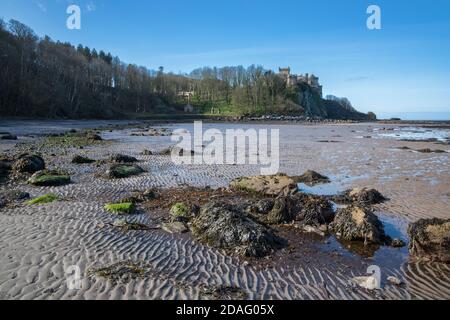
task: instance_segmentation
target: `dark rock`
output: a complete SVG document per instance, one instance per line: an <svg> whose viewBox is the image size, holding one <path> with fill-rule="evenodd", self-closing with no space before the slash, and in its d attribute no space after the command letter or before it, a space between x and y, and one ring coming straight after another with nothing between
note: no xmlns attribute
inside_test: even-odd
<svg viewBox="0 0 450 320"><path fill-rule="evenodd" d="M230 250L236 250L239 254L249 257L261 257L269 255L275 249L280 246L281 240L273 234L271 230L247 216L243 211L237 210L232 205L220 202L212 202L202 207L198 216L193 219L191 228L194 236L197 240L215 247Z"/></svg>
<svg viewBox="0 0 450 320"><path fill-rule="evenodd" d="M303 183L309 185L314 185L322 183L329 183L330 179L329 178L311 170L307 170L303 175L294 177L292 178L298 183Z"/></svg>
<svg viewBox="0 0 450 320"><path fill-rule="evenodd" d="M110 156L109 161L115 163L134 163L139 161L134 157L129 156L120 154L117 154Z"/></svg>
<svg viewBox="0 0 450 320"><path fill-rule="evenodd" d="M409 252L413 256L421 260L437 262L450 263L450 219L441 219L435 218L433 219L422 219L410 225L408 229L408 234L410 238Z"/></svg>
<svg viewBox="0 0 450 320"><path fill-rule="evenodd" d="M68 184L71 182L70 176L64 173L58 171L52 170L43 170L41 171L35 172L27 182L35 186L60 186Z"/></svg>
<svg viewBox="0 0 450 320"><path fill-rule="evenodd" d="M4 134L6 135L0 135L0 140L16 140L18 139L16 135L8 134Z"/></svg>
<svg viewBox="0 0 450 320"><path fill-rule="evenodd" d="M95 160L89 159L89 158L78 155L74 156L71 162L74 164L90 164L95 162Z"/></svg>
<svg viewBox="0 0 450 320"><path fill-rule="evenodd" d="M90 132L86 134L86 138L93 141L101 141L103 140L100 135L99 135L95 133Z"/></svg>
<svg viewBox="0 0 450 320"><path fill-rule="evenodd" d="M192 150L186 150L182 148L176 147L170 147L172 148L168 148L164 149L160 152L157 154L162 155L171 156L172 154L180 156L186 156L190 154L192 156L196 155L194 154L196 153Z"/></svg>
<svg viewBox="0 0 450 320"><path fill-rule="evenodd" d="M298 206L302 209L295 215L295 220L300 222L300 224L318 227L322 225L331 223L334 218L334 213L332 205L328 200L323 197L319 196L304 194L297 194L292 197L296 200Z"/></svg>
<svg viewBox="0 0 450 320"><path fill-rule="evenodd" d="M433 150L432 150L428 148L424 149L421 149L417 150L417 152L422 153L433 153Z"/></svg>
<svg viewBox="0 0 450 320"><path fill-rule="evenodd" d="M290 223L295 221L302 225L307 225L317 227L330 223L334 217L334 213L332 205L325 197L296 193L297 194L286 196L281 196L275 199L264 199L252 204L247 204L246 211L250 213L256 220L269 224L275 224Z"/></svg>
<svg viewBox="0 0 450 320"><path fill-rule="evenodd" d="M25 154L20 156L18 160L15 161L11 169L15 171L15 172L24 173L34 173L45 169L45 162L42 157L35 155L31 155Z"/></svg>
<svg viewBox="0 0 450 320"><path fill-rule="evenodd" d="M387 200L381 193L374 189L362 188L355 188L351 190L348 190L342 194L337 196L333 197L333 200L338 203L342 203L347 204L355 203L364 206L368 206L381 203Z"/></svg>
<svg viewBox="0 0 450 320"><path fill-rule="evenodd" d="M151 189L141 192L139 191L133 192L131 196L123 199L121 202L124 203L142 203L144 202L153 200L158 198L160 196L159 195L156 190L152 189Z"/></svg>
<svg viewBox="0 0 450 320"><path fill-rule="evenodd" d="M112 179L119 178L126 178L131 176L138 175L144 172L144 170L140 167L136 165L122 164L115 164L110 166L110 167L106 172L105 176L108 178Z"/></svg>
<svg viewBox="0 0 450 320"><path fill-rule="evenodd" d="M387 238L384 232L384 228L378 217L369 210L361 207L354 206L350 206L346 208L338 210L334 220L331 225L330 225L337 237L340 239L351 241L364 241L364 244L384 244Z"/></svg>
<svg viewBox="0 0 450 320"><path fill-rule="evenodd" d="M154 155L153 154L153 152L147 149L144 149L141 153L141 155L148 156Z"/></svg>
<svg viewBox="0 0 450 320"><path fill-rule="evenodd" d="M396 238L394 239L392 239L389 244L392 247L397 248L401 248L406 246L405 242L403 240Z"/></svg>
<svg viewBox="0 0 450 320"><path fill-rule="evenodd" d="M448 153L444 150L440 150L440 149L433 150L429 148L425 148L427 149L421 149L417 150L417 152L422 153Z"/></svg>

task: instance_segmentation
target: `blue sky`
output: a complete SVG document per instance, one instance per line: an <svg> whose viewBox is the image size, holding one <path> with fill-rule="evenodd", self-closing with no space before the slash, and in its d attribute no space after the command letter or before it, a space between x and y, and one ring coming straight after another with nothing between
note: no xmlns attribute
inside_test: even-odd
<svg viewBox="0 0 450 320"><path fill-rule="evenodd" d="M360 111L373 111L383 116L395 116L398 112L414 118L414 113L428 114L432 117L450 118L450 0L382 0L279 0L275 1L253 0L164 0L0 0L0 16L7 20L14 18L32 27L39 36L48 35L56 40L69 41L76 45L80 43L110 52L125 61L155 69L161 66L173 72L188 72L197 67L204 66L242 65L259 64L271 69L289 65L295 73L314 73L320 77L325 93L348 97ZM82 30L66 30L66 9L69 4L78 4L82 11ZM371 3L381 7L382 30L368 30L366 9Z"/></svg>

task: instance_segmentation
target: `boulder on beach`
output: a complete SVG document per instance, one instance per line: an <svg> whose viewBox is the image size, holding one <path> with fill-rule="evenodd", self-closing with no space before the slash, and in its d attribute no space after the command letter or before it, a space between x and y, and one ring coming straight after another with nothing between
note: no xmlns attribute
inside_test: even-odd
<svg viewBox="0 0 450 320"><path fill-rule="evenodd" d="M141 203L152 200L156 199L160 196L159 195L155 189L147 189L149 190L141 191L136 191L132 192L131 196L125 198L120 201L123 203L130 203L128 202L135 203Z"/></svg>
<svg viewBox="0 0 450 320"><path fill-rule="evenodd" d="M196 153L192 150L188 150L175 146L172 147L164 149L157 154L162 155L169 156L173 155L180 156L185 156L189 155L194 156L195 154Z"/></svg>
<svg viewBox="0 0 450 320"><path fill-rule="evenodd" d="M99 141L103 140L100 135L97 134L92 132L88 132L87 134L86 132L86 138L89 140L95 141Z"/></svg>
<svg viewBox="0 0 450 320"><path fill-rule="evenodd" d="M68 184L71 182L70 176L62 172L54 170L42 170L33 174L28 181L28 183L37 186L60 186Z"/></svg>
<svg viewBox="0 0 450 320"><path fill-rule="evenodd" d="M381 245L386 243L387 239L385 235L383 225L374 213L364 208L356 206L350 206L337 211L334 221L330 225L339 240L340 239L350 241L364 241L364 244L376 244Z"/></svg>
<svg viewBox="0 0 450 320"><path fill-rule="evenodd" d="M338 203L343 203L347 204L354 203L358 204L362 206L368 206L381 203L387 200L380 192L374 189L364 188L354 188L346 191L342 194L333 197L333 200Z"/></svg>
<svg viewBox="0 0 450 320"><path fill-rule="evenodd" d="M122 164L115 164L110 166L110 168L106 171L105 176L107 178L111 179L115 179L126 178L131 176L138 175L144 172L144 170L140 167L136 165Z"/></svg>
<svg viewBox="0 0 450 320"><path fill-rule="evenodd" d="M421 260L437 262L450 263L450 219L439 219L435 218L433 219L422 219L410 225L408 229L408 234L410 238L409 250L411 255Z"/></svg>
<svg viewBox="0 0 450 320"><path fill-rule="evenodd" d="M307 225L317 227L328 224L334 219L334 212L331 203L324 197L299 193L296 194L287 196L280 196L275 199L264 199L260 200L255 203L248 205L246 211L259 221L269 224L279 224L297 222L301 225Z"/></svg>
<svg viewBox="0 0 450 320"><path fill-rule="evenodd" d="M321 196L299 193L293 196L293 197L301 209L296 215L295 218L296 221L300 222L301 225L305 225L318 227L322 225L326 225L332 222L334 218L334 211L331 203L326 198Z"/></svg>
<svg viewBox="0 0 450 320"><path fill-rule="evenodd" d="M151 150L145 149L141 152L141 155L148 156L154 155L153 154L153 152Z"/></svg>
<svg viewBox="0 0 450 320"><path fill-rule="evenodd" d="M269 196L289 195L297 192L298 190L297 184L295 182L292 178L284 174L280 174L276 175L268 176L263 176L243 177L235 179L230 183L230 188L239 191Z"/></svg>
<svg viewBox="0 0 450 320"><path fill-rule="evenodd" d="M12 166L12 170L19 173L34 173L45 169L45 162L43 158L37 155L33 155L23 154L14 162Z"/></svg>
<svg viewBox="0 0 450 320"><path fill-rule="evenodd" d="M262 257L268 255L281 244L281 239L274 235L270 229L263 225L253 220L242 211L229 204L221 202L211 202L201 208L200 212L192 221L191 229L194 236L199 241L220 249L234 250L241 255L249 257Z"/></svg>
<svg viewBox="0 0 450 320"><path fill-rule="evenodd" d="M121 154L114 154L109 157L109 161L115 163L134 163L139 161L134 157Z"/></svg>
<svg viewBox="0 0 450 320"><path fill-rule="evenodd" d="M16 135L12 135L12 134L7 133L5 134L0 135L0 140L16 140L18 139Z"/></svg>
<svg viewBox="0 0 450 320"><path fill-rule="evenodd" d="M296 183L303 183L308 185L311 186L318 184L325 183L327 183L331 182L329 178L314 171L310 170L307 170L303 175L299 176L293 177Z"/></svg>
<svg viewBox="0 0 450 320"><path fill-rule="evenodd" d="M77 156L74 156L71 162L74 164L90 164L95 162L95 160L91 159L88 158L80 155L75 155Z"/></svg>

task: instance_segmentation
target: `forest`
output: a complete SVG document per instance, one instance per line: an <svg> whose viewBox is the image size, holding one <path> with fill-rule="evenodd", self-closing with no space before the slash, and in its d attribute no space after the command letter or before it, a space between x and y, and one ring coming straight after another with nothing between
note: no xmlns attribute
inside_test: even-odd
<svg viewBox="0 0 450 320"><path fill-rule="evenodd" d="M305 84L292 87L286 85L286 81L273 71L254 65L247 67L240 66L230 67L205 67L194 70L189 74L176 74L164 71L163 67L153 70L133 64L126 63L110 53L83 46L53 40L47 36L41 38L29 27L16 20L4 21L0 18L0 117L52 118L82 119L91 118L115 118L184 113L186 104L193 106L191 112L198 114L243 115L286 114L338 118L365 119L370 116L357 112L348 100L334 97L323 99L316 94Z"/></svg>

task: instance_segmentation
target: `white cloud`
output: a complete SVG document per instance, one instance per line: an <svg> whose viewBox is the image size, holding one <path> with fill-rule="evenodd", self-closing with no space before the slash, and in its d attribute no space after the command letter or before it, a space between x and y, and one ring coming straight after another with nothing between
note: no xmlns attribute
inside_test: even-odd
<svg viewBox="0 0 450 320"><path fill-rule="evenodd" d="M35 3L41 11L45 13L46 11L47 13L47 9L46 7L42 2L38 1L35 2Z"/></svg>
<svg viewBox="0 0 450 320"><path fill-rule="evenodd" d="M87 10L90 12L96 11L97 8L96 7L95 3L92 1L90 1L86 6Z"/></svg>

